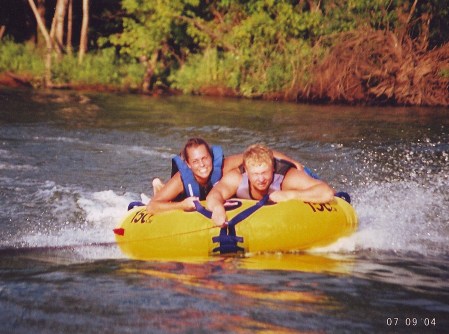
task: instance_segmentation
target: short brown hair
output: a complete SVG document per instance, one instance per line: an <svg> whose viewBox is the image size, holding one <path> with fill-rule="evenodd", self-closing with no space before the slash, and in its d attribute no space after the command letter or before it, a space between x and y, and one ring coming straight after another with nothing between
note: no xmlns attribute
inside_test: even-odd
<svg viewBox="0 0 449 334"><path fill-rule="evenodd" d="M249 165L259 165L264 163L273 165L273 160L274 158L272 150L266 146L262 144L255 144L248 147L243 154L243 163L246 168Z"/></svg>
<svg viewBox="0 0 449 334"><path fill-rule="evenodd" d="M209 144L203 139L198 137L194 137L189 139L188 139L184 146L184 147L181 154L184 160L188 162L188 156L187 149L191 147L197 147L203 145L204 145L210 154L211 154L211 150Z"/></svg>

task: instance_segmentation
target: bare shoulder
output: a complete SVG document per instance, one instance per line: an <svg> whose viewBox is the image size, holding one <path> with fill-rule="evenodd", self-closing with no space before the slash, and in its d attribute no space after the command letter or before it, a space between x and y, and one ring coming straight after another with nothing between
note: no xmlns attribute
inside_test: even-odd
<svg viewBox="0 0 449 334"><path fill-rule="evenodd" d="M242 176L241 172L240 172L239 168L234 168L225 174L223 178L227 178L225 179L230 181L229 182L233 183L238 182L236 183L240 183Z"/></svg>
<svg viewBox="0 0 449 334"><path fill-rule="evenodd" d="M238 187L241 181L242 176L238 168L236 168L224 174L223 178L213 187L216 188L221 191L225 191L226 193L230 192L234 192Z"/></svg>
<svg viewBox="0 0 449 334"><path fill-rule="evenodd" d="M285 176L283 183L283 187L284 189L307 188L317 184L322 183L322 181L313 178L307 174L304 170L304 169L299 170L294 168L291 168L287 173Z"/></svg>

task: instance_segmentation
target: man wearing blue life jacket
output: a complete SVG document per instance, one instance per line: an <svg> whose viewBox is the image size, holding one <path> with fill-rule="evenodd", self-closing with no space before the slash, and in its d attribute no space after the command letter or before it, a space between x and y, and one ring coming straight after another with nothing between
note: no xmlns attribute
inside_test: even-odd
<svg viewBox="0 0 449 334"><path fill-rule="evenodd" d="M273 151L264 145L257 144L249 147L243 154L243 170L235 169L224 175L222 179L216 184L207 197L207 207L212 213L212 219L217 226L223 226L227 221L226 212L224 206L225 201L232 197L260 200L266 195L269 195L269 199L274 202L280 202L295 199L303 201L318 203L325 203L333 200L334 195L334 191L329 185L322 181L312 177L303 169L298 169L290 164L277 160L273 155Z"/></svg>
<svg viewBox="0 0 449 334"><path fill-rule="evenodd" d="M239 166L243 163L243 154L234 155L224 158L221 147L217 146L210 147L206 141L200 138L192 138L187 141L181 154L181 157L177 156L173 158L174 172L170 180L164 186L158 178L153 181L153 187L155 191L155 195L151 201L147 204L147 211L151 214L177 209L188 211L195 210L195 201L204 200L214 185L221 179L223 175ZM280 159L284 159L289 161L299 168L303 166L297 162L278 152L274 152L275 156Z"/></svg>

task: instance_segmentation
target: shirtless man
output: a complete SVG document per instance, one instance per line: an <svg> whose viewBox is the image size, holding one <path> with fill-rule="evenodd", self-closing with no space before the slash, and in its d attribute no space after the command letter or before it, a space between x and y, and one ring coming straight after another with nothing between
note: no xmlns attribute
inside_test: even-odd
<svg viewBox="0 0 449 334"><path fill-rule="evenodd" d="M223 226L227 221L226 213L224 207L225 200L234 197L259 200L264 196L268 194L271 201L276 202L281 202L293 199L317 203L325 203L333 200L334 191L329 185L322 181L315 179L310 176L302 169L296 169L293 165L281 161L274 158L273 151L264 145L257 144L249 147L243 154L243 164L244 170L235 169L224 175L220 182L217 183L209 193L206 199L208 208L212 213L212 218L217 226Z"/></svg>

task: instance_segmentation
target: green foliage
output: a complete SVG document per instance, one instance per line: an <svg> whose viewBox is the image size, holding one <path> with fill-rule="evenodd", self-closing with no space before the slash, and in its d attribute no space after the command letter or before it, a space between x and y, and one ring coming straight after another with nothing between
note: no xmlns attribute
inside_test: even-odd
<svg viewBox="0 0 449 334"><path fill-rule="evenodd" d="M447 67L441 70L441 73L440 73L442 77L449 79L449 64Z"/></svg>
<svg viewBox="0 0 449 334"><path fill-rule="evenodd" d="M183 1L155 1L133 0L122 0L122 6L128 15L123 18L123 32L110 36L110 41L115 45L119 46L121 54L126 54L136 58L145 57L149 58L165 44L170 39L177 39L176 29L172 29L174 22L181 14L186 5Z"/></svg>
<svg viewBox="0 0 449 334"><path fill-rule="evenodd" d="M98 83L139 87L144 77L148 86L159 83L188 92L194 92L212 86L232 89L245 96L256 96L287 91L299 85L305 86L313 77L311 69L327 52L339 33L359 29L396 30L399 34L408 33L414 38L428 40L430 49L449 40L449 8L446 0L417 1L417 6L413 8L414 0L333 0L313 1L271 0L121 0L119 9L116 1L113 12L105 11L107 18L114 18L111 27L96 35L92 45L97 45L100 49L87 55L83 63L79 66L75 56L64 56L63 61L53 61L53 76L56 82ZM26 46L18 46L5 41L0 46L0 70L28 71L42 75L43 67L42 55Z"/></svg>
<svg viewBox="0 0 449 334"><path fill-rule="evenodd" d="M0 43L0 72L9 71L16 73L29 74L33 74L37 76L42 76L44 72L44 64L42 60L42 55L31 45L17 44L9 40L2 40Z"/></svg>
<svg viewBox="0 0 449 334"><path fill-rule="evenodd" d="M364 28L369 27L378 30L390 29L393 30L398 23L398 16L395 10L405 2L402 0L336 0L332 1L324 1L322 7L323 14L326 18L320 31L324 35Z"/></svg>
<svg viewBox="0 0 449 334"><path fill-rule="evenodd" d="M195 54L190 57L186 64L182 67L170 77L173 87L181 90L187 93L195 93L201 88L208 85L226 87L237 89L240 84L239 59L228 53L218 52L217 49L207 49L201 54Z"/></svg>
<svg viewBox="0 0 449 334"><path fill-rule="evenodd" d="M109 41L118 48L122 56L134 58L142 63L146 68L148 73L152 73L154 81L165 83L171 69L177 67L180 61L183 62L190 50L190 46L202 45L206 44L204 35L200 33L195 24L201 24L201 18L194 22L195 13L191 11L200 5L199 0L168 1L122 0L122 6L127 15L123 19L123 31L110 37Z"/></svg>
<svg viewBox="0 0 449 334"><path fill-rule="evenodd" d="M139 88L144 70L143 66L134 60L129 60L125 61L125 58L118 58L115 54L115 48L101 49L96 52L88 53L81 64L78 63L77 55L66 55L59 59L54 54L52 62L52 76L54 83L61 84L69 83L74 84L86 84L93 85L97 84L123 86L133 88ZM45 51L34 48L30 45L17 44L10 41L3 41L0 44L0 72L9 71L19 74L31 75L36 78L41 78L44 74L44 63Z"/></svg>
<svg viewBox="0 0 449 334"><path fill-rule="evenodd" d="M303 70L299 71L300 63L310 63L310 59L306 59L310 53L310 47L307 38L315 35L322 19L320 12L311 13L303 11L299 6L295 6L286 1L253 1L246 4L247 11L238 26L234 27L229 35L229 40L239 50L238 54L242 60L242 80L240 88L244 95L248 96L284 90L287 85L294 81L305 79L297 76L304 74Z"/></svg>
<svg viewBox="0 0 449 334"><path fill-rule="evenodd" d="M284 0L206 1L161 1L123 0L122 5L127 14L123 21L123 32L110 37L110 41L120 49L120 53L145 61L156 77L167 82L176 88L186 91L196 91L205 86L223 86L238 90L245 96L250 96L280 91L299 82L304 82L309 76L306 64L311 64L315 60L311 50L312 46L324 37L340 32L367 26L377 29L383 29L393 27L398 24L397 14L393 9L403 5L404 0L341 0L317 2L317 4ZM314 55L325 53L319 50Z"/></svg>
<svg viewBox="0 0 449 334"><path fill-rule="evenodd" d="M119 60L115 55L115 50L111 48L100 50L95 53L88 53L81 64L78 63L78 59L75 55L71 56L67 54L62 61L55 62L52 68L54 80L58 83L63 83L70 82L76 84L97 84L110 85L125 86L133 88L137 88L140 84L144 69L141 65L136 63L135 61L128 63Z"/></svg>
<svg viewBox="0 0 449 334"><path fill-rule="evenodd" d="M204 53L192 55L184 66L170 77L173 87L188 93L196 93L199 89L209 86L230 88L241 92L243 96L250 97L271 92L280 92L288 88L298 81L305 81L308 76L307 68L311 61L313 55L311 47L303 42L293 42L288 45L285 53L272 53L262 57L244 57L231 52L217 51L217 49L207 49Z"/></svg>
<svg viewBox="0 0 449 334"><path fill-rule="evenodd" d="M156 1L134 0L122 0L122 7L126 13L123 23L123 31L111 37L110 41L119 48L121 54L143 61L157 79L186 92L195 92L207 86L219 86L235 89L245 96L252 96L285 90L299 83L305 83L311 76L308 68L323 55L334 40L332 36L341 32L364 28L383 29L397 29L405 27L413 4L413 0L341 0L315 1L267 0L160 0ZM427 8L438 8L442 14L446 7L441 5L445 0L431 0L427 7L420 2L412 21L414 25L417 17Z"/></svg>
<svg viewBox="0 0 449 334"><path fill-rule="evenodd" d="M222 33L222 38L218 41L211 42L202 53L190 56L188 60L179 71L173 74L170 79L175 87L187 92L194 92L204 86L222 86L238 90L242 95L250 97L273 92L279 92L291 86L294 82L303 81L307 76L306 64L311 64L311 47L304 37L314 35L322 19L320 13L313 13L303 12L300 7L291 5L286 1L251 1L239 3L235 2L222 3L220 8L223 12L222 25L215 26L216 34ZM211 27L217 23L213 21L209 23Z"/></svg>

